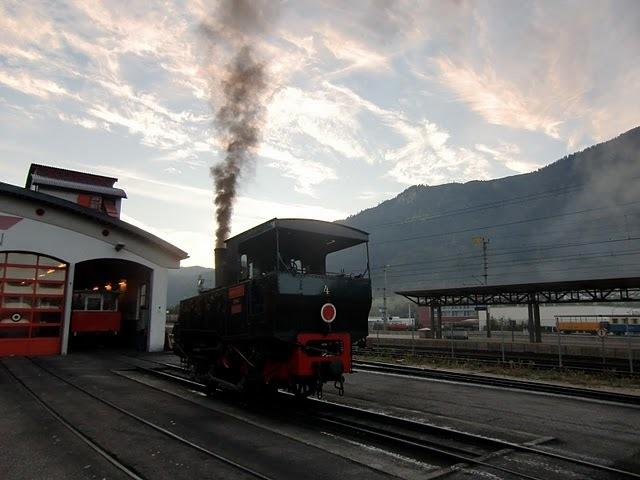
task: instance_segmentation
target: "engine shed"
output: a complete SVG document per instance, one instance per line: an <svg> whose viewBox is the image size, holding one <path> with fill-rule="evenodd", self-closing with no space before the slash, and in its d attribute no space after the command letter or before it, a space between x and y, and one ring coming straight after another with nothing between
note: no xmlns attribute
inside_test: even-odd
<svg viewBox="0 0 640 480"><path fill-rule="evenodd" d="M116 178L34 164L29 169L25 188L0 182L0 356L64 354L83 344L83 340L96 336L108 340L108 345L158 351L164 348L166 313L167 273L169 268L179 268L179 261L188 257L184 251L145 231L120 219L121 203L126 197L124 190L114 187Z"/></svg>

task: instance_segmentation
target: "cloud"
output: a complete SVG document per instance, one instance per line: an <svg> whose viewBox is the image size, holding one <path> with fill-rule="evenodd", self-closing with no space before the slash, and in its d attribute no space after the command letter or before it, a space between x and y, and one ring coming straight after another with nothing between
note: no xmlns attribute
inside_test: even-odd
<svg viewBox="0 0 640 480"><path fill-rule="evenodd" d="M302 159L293 155L287 151L281 150L265 143L261 147L258 154L271 160L266 166L277 169L285 177L293 179L295 182L294 191L312 196L316 196L314 192L313 187L325 181L337 179L338 177L334 169L315 161Z"/></svg>
<svg viewBox="0 0 640 480"><path fill-rule="evenodd" d="M455 181L460 182L475 179L488 179L488 163L485 157L469 149L454 147L448 144L449 133L441 129L436 125L425 120L421 124L413 125L406 124L401 128L408 142L403 147L393 150L389 150L385 155L385 160L395 165L389 172L390 177L403 184L412 185L420 183L431 184L438 184Z"/></svg>
<svg viewBox="0 0 640 480"><path fill-rule="evenodd" d="M174 149L190 142L190 135L182 125L172 121L156 113L151 109L135 105L123 106L121 110L107 105L98 104L90 107L87 113L111 125L116 125L124 127L131 133L140 135L143 144L160 149Z"/></svg>
<svg viewBox="0 0 640 480"><path fill-rule="evenodd" d="M30 61L39 61L42 57L39 53L32 49L28 48L23 48L8 44L0 44L0 55L4 57L14 64L14 65L20 62L25 60Z"/></svg>
<svg viewBox="0 0 640 480"><path fill-rule="evenodd" d="M55 82L50 80L42 79L33 77L27 73L23 72L13 75L5 71L0 71L0 83L15 90L25 94L35 96L43 99L47 99L51 96L65 96L70 94L66 89Z"/></svg>
<svg viewBox="0 0 640 480"><path fill-rule="evenodd" d="M343 101L329 89L322 88L314 92L309 92L293 87L285 87L275 95L268 109L268 123L265 137L268 141L272 139L289 139L289 145L295 134L303 135L323 146L329 147L337 153L347 158L368 160L369 157L365 148L358 139L361 135L361 126L357 118L357 112L350 108L351 104Z"/></svg>
<svg viewBox="0 0 640 480"><path fill-rule="evenodd" d="M458 65L447 58L440 58L435 61L439 69L442 82L456 93L458 99L468 104L472 110L479 114L488 122L492 124L533 131L540 131L557 140L560 136L558 128L563 122L545 112L551 109L549 105L541 103L539 98L525 96L517 87L503 78L500 78L492 68L488 66L482 72L478 72L468 65Z"/></svg>
<svg viewBox="0 0 640 480"><path fill-rule="evenodd" d="M324 45L331 53L343 66L330 74L335 76L336 74L359 69L374 70L378 73L389 69L388 58L374 49L369 45L363 43L354 38L350 35L325 25L325 26L315 30L320 36Z"/></svg>
<svg viewBox="0 0 640 480"><path fill-rule="evenodd" d="M186 12L170 2L157 7L142 2L130 4L125 10L101 1L88 3L78 0L64 5L64 17L54 14L52 5L44 4L27 9L16 5L0 8L5 15L0 19L0 54L15 65L14 71L6 69L0 72L0 83L28 95L47 100L56 97L70 102L56 105L43 104L40 108L51 116L86 129L102 129L113 131L113 126L125 127L131 134L140 135L143 145L160 150L188 150L193 143L205 143L208 136L209 117L190 108L176 109L175 105L189 101L207 85L199 77L199 63L194 53L193 31ZM143 71L143 84L152 78L152 83L141 87L130 79L133 72L135 80L139 66L154 66L150 75ZM186 157L191 161L197 154L192 149ZM208 108L205 103L200 109L206 113ZM170 88L178 84L181 88Z"/></svg>
<svg viewBox="0 0 640 480"><path fill-rule="evenodd" d="M640 50L639 10L635 4L590 3L588 8L576 10L572 4L519 6L518 13L507 4L399 0L388 2L376 0L355 6L349 3L324 0L320 2L287 2L275 35L258 40L271 63L275 89L269 109L269 120L260 152L267 168L278 169L288 188L305 195L322 197L324 188L343 181L342 171L357 171L370 180L359 200L373 199L374 190L390 178L404 185L487 178L497 164L518 173L534 169L529 148L536 142L536 155L557 155L559 138L572 150L615 135L637 124L637 99L640 95L640 64L635 53ZM210 207L210 194L144 181L145 176L158 180L164 175L177 183L218 155L217 140L211 133L207 75L226 63L226 45L218 45L213 52L202 48L197 39L197 24L210 7L204 0L128 3L126 7L106 1L71 0L63 3L36 1L0 3L0 84L7 94L0 104L4 119L11 119L7 137L31 127L46 129L49 120L66 122L87 138L91 131L106 129L115 143L132 145L121 137L132 137L144 147L132 153L131 164L139 178L126 177L127 185L146 197L160 201L164 190L171 192L175 201L204 214ZM40 158L49 153L48 140L42 134L38 144ZM147 166L133 157L149 159Z"/></svg>
<svg viewBox="0 0 640 480"><path fill-rule="evenodd" d="M541 167L543 165L520 159L521 153L520 149L517 145L508 143L501 142L497 147L490 147L483 144L476 144L475 149L480 152L490 155L495 160L509 169L517 173L528 173Z"/></svg>
<svg viewBox="0 0 640 480"><path fill-rule="evenodd" d="M80 117L73 115L63 113L59 113L58 118L62 121L75 125L80 126L86 129L93 130L99 127L98 123L93 119L88 118L84 117ZM102 124L101 127L104 129L108 129L110 125L106 124Z"/></svg>

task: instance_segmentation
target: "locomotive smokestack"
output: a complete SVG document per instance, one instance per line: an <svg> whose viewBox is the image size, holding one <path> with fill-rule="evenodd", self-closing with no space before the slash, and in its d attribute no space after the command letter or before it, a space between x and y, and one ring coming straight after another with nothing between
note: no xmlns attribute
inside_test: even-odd
<svg viewBox="0 0 640 480"><path fill-rule="evenodd" d="M227 276L227 249L224 247L219 247L214 249L215 263L215 288L227 285L228 283L226 276Z"/></svg>

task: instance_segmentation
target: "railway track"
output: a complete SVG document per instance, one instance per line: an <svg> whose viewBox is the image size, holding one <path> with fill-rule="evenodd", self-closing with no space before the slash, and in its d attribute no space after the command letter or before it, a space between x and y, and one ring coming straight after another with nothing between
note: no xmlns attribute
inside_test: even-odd
<svg viewBox="0 0 640 480"><path fill-rule="evenodd" d="M528 471L518 470L498 463L509 453L543 458L588 471L607 475L607 478L631 478L640 479L640 474L539 448L535 446L493 438L427 423L415 421L327 401L309 398L302 402L291 394L280 392L275 400L269 404L287 412L287 418L294 416L314 427L319 427L353 439L358 439L367 445L379 446L420 461L431 461L435 458L448 460L449 466L440 470L438 477L452 474L459 471L480 467L519 478L538 480L552 478L547 475L536 477ZM186 371L176 364L146 360L159 366L154 368L136 367L142 371L202 392L206 391L206 386L184 376ZM596 478L587 473L584 478Z"/></svg>
<svg viewBox="0 0 640 480"><path fill-rule="evenodd" d="M504 388L523 390L533 392L547 393L596 400L607 401L632 405L640 405L640 396L590 389L536 382L509 379L498 377L445 371L436 369L418 367L402 366L387 363L362 361L354 361L355 370L380 373L385 373L429 379L445 380Z"/></svg>
<svg viewBox="0 0 640 480"><path fill-rule="evenodd" d="M514 389L589 399L593 400L606 401L630 405L640 405L640 396L598 390L536 382L508 379L504 378L439 370L419 367L401 366L379 362L354 361L353 365L356 370L381 373L387 373L429 379L435 379ZM203 385L182 377L178 374L173 376L164 372L157 372L158 374L165 375L170 379L195 389L200 389ZM184 369L178 365L165 362L155 362L163 367L184 374Z"/></svg>
<svg viewBox="0 0 640 480"><path fill-rule="evenodd" d="M635 376L639 375L630 371L628 360L619 358L605 358L604 363L601 358L596 361L590 357L586 358L573 356L563 355L563 364L561 368L558 364L558 359L557 355L520 352L505 352L503 362L501 350L489 352L479 352L460 349L456 350L452 353L451 349L404 345L375 345L360 349L353 354L365 356L372 355L383 355L393 357L404 357L410 354L415 357L432 358L447 360L469 360L480 363L494 365L514 365L538 369L576 371L588 373L606 373L610 375ZM634 364L634 372L640 372L640 363L636 360Z"/></svg>
<svg viewBox="0 0 640 480"><path fill-rule="evenodd" d="M133 420L184 445L254 478L262 480L275 480L270 477L193 442L122 407L99 396L78 384L67 379L32 359L27 357L30 362L42 371L85 395L103 404ZM15 380L40 404L57 420L120 470L133 479L144 480L144 478L131 467L122 462L116 454L102 447L99 443L82 432L69 421L59 412L46 403L39 395L5 365L4 367Z"/></svg>
<svg viewBox="0 0 640 480"><path fill-rule="evenodd" d="M144 478L138 474L132 466L128 465L119 459L117 455L107 449L103 448L101 445L77 428L56 410L42 400L40 396L16 375L2 362L2 366L14 380L18 384L46 411L57 421L89 447L128 477L135 480L144 480Z"/></svg>

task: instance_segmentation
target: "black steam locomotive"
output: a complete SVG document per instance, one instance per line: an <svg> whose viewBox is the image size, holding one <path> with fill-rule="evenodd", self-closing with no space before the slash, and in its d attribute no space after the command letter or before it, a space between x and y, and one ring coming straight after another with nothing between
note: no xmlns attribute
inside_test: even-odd
<svg viewBox="0 0 640 480"><path fill-rule="evenodd" d="M367 233L344 225L308 219L273 219L227 240L224 248L216 248L216 284L214 288L181 302L179 319L174 329L174 350L200 380L211 386L252 392L285 388L298 395L321 395L324 383L330 381L343 394L344 373L351 372L352 345L365 339L368 331L368 315L372 301ZM350 248L362 251L363 265L359 272L328 273L327 256L334 260Z"/></svg>

